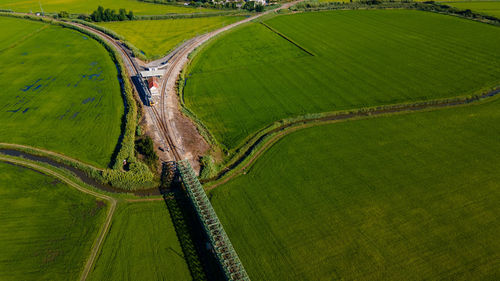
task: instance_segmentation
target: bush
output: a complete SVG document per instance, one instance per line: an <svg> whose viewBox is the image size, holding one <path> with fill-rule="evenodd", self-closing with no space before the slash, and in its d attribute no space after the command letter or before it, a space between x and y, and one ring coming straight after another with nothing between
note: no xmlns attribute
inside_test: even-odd
<svg viewBox="0 0 500 281"><path fill-rule="evenodd" d="M61 11L58 13L58 17L61 18L69 18L69 13L65 11Z"/></svg>
<svg viewBox="0 0 500 281"><path fill-rule="evenodd" d="M154 149L154 145L153 140L148 136L146 136L137 140L136 139L135 145L136 151L144 156L145 160L145 161L150 167L155 166L158 160L158 157Z"/></svg>
<svg viewBox="0 0 500 281"><path fill-rule="evenodd" d="M218 170L215 164L213 157L209 155L208 155L201 157L201 167L200 178L203 179L208 179L212 178L216 176Z"/></svg>
<svg viewBox="0 0 500 281"><path fill-rule="evenodd" d="M130 20L134 19L134 16L132 10L127 13L125 9L119 9L119 10L118 14L115 10L108 9L110 8L105 9L101 6L99 6L90 16L91 20L95 22L108 21L119 21Z"/></svg>

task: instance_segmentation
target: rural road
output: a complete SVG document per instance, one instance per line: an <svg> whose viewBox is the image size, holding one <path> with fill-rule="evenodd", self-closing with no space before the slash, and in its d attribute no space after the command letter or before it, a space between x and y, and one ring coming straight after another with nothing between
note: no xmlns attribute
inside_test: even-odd
<svg viewBox="0 0 500 281"><path fill-rule="evenodd" d="M106 217L105 222L101 228L98 236L94 242L91 251L81 275L80 280L82 281L86 280L94 263L98 253L105 238L110 228L111 223L113 215L116 209L117 201L115 198L87 189L76 183L64 176L56 172L42 166L23 160L0 156L0 161L7 162L18 165L28 167L41 172L47 175L57 178L68 185L76 189L81 192L91 195L95 197L109 202L110 206Z"/></svg>

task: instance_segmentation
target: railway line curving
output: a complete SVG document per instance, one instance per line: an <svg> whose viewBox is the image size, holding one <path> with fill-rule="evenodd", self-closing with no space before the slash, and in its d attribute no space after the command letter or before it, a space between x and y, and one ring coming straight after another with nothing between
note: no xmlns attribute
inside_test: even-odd
<svg viewBox="0 0 500 281"><path fill-rule="evenodd" d="M178 131L182 126L176 125L172 113L173 110L178 110L178 103L176 90L174 86L183 68L189 60L188 55L204 43L219 34L240 25L281 9L285 9L303 0L299 0L284 4L278 8L261 13L226 26L211 32L196 37L189 40L161 59L146 64L150 67L157 67L166 69L165 73L162 78L162 84L159 102L156 107L146 106L146 111L161 139L161 145L170 148L166 153L169 161L179 161L188 158L193 165L197 161L195 152L190 152L184 144L185 139L181 138L182 132ZM136 88L139 86L132 82L132 77L140 77L139 68L133 58L131 51L119 41L104 33L88 26L72 22L67 23L86 30L97 35L115 47L119 52L125 64L131 84L135 86L136 93L139 93L142 89ZM141 79L141 86L145 88ZM201 136L197 139L203 140Z"/></svg>

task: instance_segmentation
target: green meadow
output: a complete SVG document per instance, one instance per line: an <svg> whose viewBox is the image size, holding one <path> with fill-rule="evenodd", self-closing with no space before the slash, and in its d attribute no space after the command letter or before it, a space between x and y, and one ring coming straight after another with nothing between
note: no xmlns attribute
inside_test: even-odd
<svg viewBox="0 0 500 281"><path fill-rule="evenodd" d="M138 203L134 203L119 205L113 219L110 231L107 236L93 270L89 276L89 280L188 280L192 279L167 208L165 202Z"/></svg>
<svg viewBox="0 0 500 281"><path fill-rule="evenodd" d="M186 7L175 5L165 5L142 2L137 0L40 0L26 0L22 1L14 0L0 0L0 9L9 9L18 12L40 12L40 2L45 12L49 12L56 13L62 11L66 11L70 13L82 13L89 14L100 6L116 10L123 8L127 10L132 10L137 15L148 15L169 14L180 13L184 14L188 13L205 12L213 11L211 9Z"/></svg>
<svg viewBox="0 0 500 281"><path fill-rule="evenodd" d="M264 22L282 36L260 23L251 23L226 33L212 41L197 54L188 70L184 96L186 106L202 121L222 147L230 150L239 146L250 135L278 120L310 114L380 105L449 97L471 94L496 86L500 83L500 28L459 18L412 10L360 10L346 11L313 12L276 16Z"/></svg>
<svg viewBox="0 0 500 281"><path fill-rule="evenodd" d="M500 242L497 235L500 231L500 172L500 98L495 101L479 105L329 124L296 131L282 138L260 157L246 173L211 191L211 201L246 269L252 280L499 280Z"/></svg>
<svg viewBox="0 0 500 281"><path fill-rule="evenodd" d="M141 50L148 58L152 58L159 57L166 54L179 44L186 40L243 19L243 17L231 16L220 16L216 17L189 18L177 19L153 20L114 22L103 22L98 24L113 31L125 37L125 39Z"/></svg>
<svg viewBox="0 0 500 281"><path fill-rule="evenodd" d="M84 266L94 241L106 215L106 202L98 201L93 197L82 193L53 178L29 169L0 162L0 280L77 280Z"/></svg>
<svg viewBox="0 0 500 281"><path fill-rule="evenodd" d="M469 9L473 11L482 13L488 15L494 16L498 18L500 18L500 1L461 1L459 2L447 2L444 4L454 7L462 9Z"/></svg>
<svg viewBox="0 0 500 281"><path fill-rule="evenodd" d="M121 119L124 112L124 105L117 76L117 69L104 47L97 42L78 32L47 24L14 18L0 17L0 23L4 28L0 35L0 59L2 68L0 72L0 142L16 143L33 146L58 152L101 167L106 167L110 161L121 132Z"/></svg>

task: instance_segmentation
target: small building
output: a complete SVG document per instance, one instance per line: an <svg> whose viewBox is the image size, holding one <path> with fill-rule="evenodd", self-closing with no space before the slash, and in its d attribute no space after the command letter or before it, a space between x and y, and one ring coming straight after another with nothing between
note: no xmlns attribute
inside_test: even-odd
<svg viewBox="0 0 500 281"><path fill-rule="evenodd" d="M157 77L150 77L148 80L148 87L151 93L151 95L157 95L161 94L158 92L160 91L159 86L159 82Z"/></svg>

